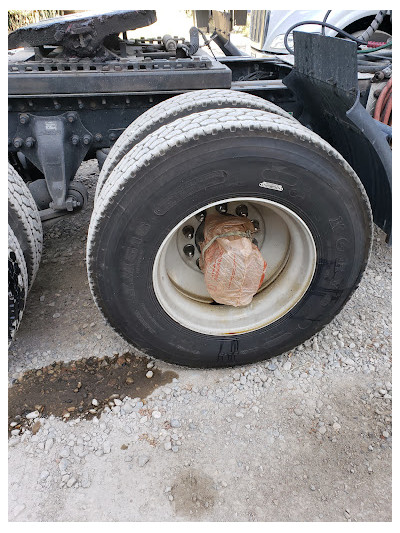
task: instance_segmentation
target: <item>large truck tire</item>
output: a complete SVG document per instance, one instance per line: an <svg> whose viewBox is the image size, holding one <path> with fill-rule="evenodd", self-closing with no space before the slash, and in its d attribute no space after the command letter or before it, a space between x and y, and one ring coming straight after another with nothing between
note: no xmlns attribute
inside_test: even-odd
<svg viewBox="0 0 400 533"><path fill-rule="evenodd" d="M28 289L28 275L25 260L19 243L12 229L9 224L8 229L8 343L11 343L20 324L25 306Z"/></svg>
<svg viewBox="0 0 400 533"><path fill-rule="evenodd" d="M296 122L278 115L253 109L232 108L210 110L192 114L165 125L150 134L125 155L110 175L94 208L88 234L87 263L90 286L95 302L111 326L133 345L150 355L168 362L195 367L219 367L241 365L267 359L292 349L315 334L339 312L358 285L369 258L372 235L372 217L367 195L358 177L341 155L319 136ZM239 205L247 207L249 217L259 219L258 246L267 264L266 279L251 304L244 308L213 304L204 291L203 274L196 267L195 256L186 256L183 252L184 243L195 243L194 233L203 217L223 206L233 215ZM193 226L194 232L183 231L188 226Z"/></svg>
<svg viewBox="0 0 400 533"><path fill-rule="evenodd" d="M156 130L161 126L193 113L208 110L235 107L257 109L277 114L297 122L291 115L273 103L253 95L231 90L213 89L188 92L168 99L156 105L138 117L119 137L111 149L102 167L96 187L95 200L96 201L108 177L119 162L132 148L149 134Z"/></svg>
<svg viewBox="0 0 400 533"><path fill-rule="evenodd" d="M10 163L8 165L8 221L15 235L18 240L25 259L28 275L29 289L35 278L39 265L41 256L43 239L43 234L41 221L38 209L31 193L28 187Z"/></svg>

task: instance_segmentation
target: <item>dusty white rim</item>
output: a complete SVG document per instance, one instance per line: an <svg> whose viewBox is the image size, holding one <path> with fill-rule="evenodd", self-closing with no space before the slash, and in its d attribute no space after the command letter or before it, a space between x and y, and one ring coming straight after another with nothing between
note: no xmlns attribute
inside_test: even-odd
<svg viewBox="0 0 400 533"><path fill-rule="evenodd" d="M317 254L314 240L308 227L298 215L286 207L270 200L251 197L235 197L209 204L189 215L172 229L159 248L153 266L153 285L156 296L164 311L174 320L190 330L209 335L221 335L242 334L259 329L279 319L297 304L308 289L315 271ZM240 307L221 305L213 305L206 288L203 275L196 265L196 259L199 255L194 238L189 238L184 235L183 228L191 226L196 230L200 222L195 217L204 211L215 213L216 206L227 203L230 214L234 214L237 206L244 205L248 208L249 218L258 220L260 229L255 235L260 251L267 263L266 277L260 289L248 306ZM188 257L183 251L185 244L193 244L194 256Z"/></svg>

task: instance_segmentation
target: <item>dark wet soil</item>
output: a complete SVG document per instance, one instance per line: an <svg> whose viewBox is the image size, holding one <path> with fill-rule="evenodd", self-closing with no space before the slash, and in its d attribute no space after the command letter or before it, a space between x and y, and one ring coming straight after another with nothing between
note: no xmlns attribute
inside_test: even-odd
<svg viewBox="0 0 400 533"><path fill-rule="evenodd" d="M127 353L119 356L100 358L92 357L68 363L56 362L46 367L27 371L9 390L8 414L10 423L15 422L19 423L8 429L25 427L33 423L25 418L28 413L38 410L41 416L53 415L67 420L79 417L89 419L100 413L107 404L117 398L122 399L127 396L133 398L139 397L142 401L159 386L169 383L179 375L169 370L164 372L152 367L153 377L146 377L148 360ZM98 403L97 407L92 404L94 398Z"/></svg>

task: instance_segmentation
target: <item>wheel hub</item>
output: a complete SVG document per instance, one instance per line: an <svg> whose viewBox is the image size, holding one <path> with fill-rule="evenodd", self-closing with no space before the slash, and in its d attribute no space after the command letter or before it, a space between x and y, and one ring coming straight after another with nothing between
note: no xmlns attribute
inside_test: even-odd
<svg viewBox="0 0 400 533"><path fill-rule="evenodd" d="M307 290L315 270L316 258L315 244L310 232L306 225L294 212L279 204L268 200L247 197L229 199L222 202L210 204L188 216L171 231L162 244L155 259L153 271L153 286L159 302L167 313L177 322L197 332L218 335L247 332L264 326L278 319L293 307L301 298ZM230 215L246 216L252 220L256 230L254 240L267 264L266 277L250 305L240 308L224 305L210 306L214 302L207 290L203 274L199 268L200 248L199 244L202 239L202 227L207 215L217 212Z"/></svg>

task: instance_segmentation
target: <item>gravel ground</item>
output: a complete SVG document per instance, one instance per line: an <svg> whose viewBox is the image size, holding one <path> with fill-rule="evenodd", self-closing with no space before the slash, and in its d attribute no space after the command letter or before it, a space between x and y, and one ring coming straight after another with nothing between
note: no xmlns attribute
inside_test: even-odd
<svg viewBox="0 0 400 533"><path fill-rule="evenodd" d="M229 369L195 370L169 365L157 360L151 361L124 342L104 322L91 297L85 270L85 242L98 172L96 161L83 162L76 178L84 182L91 196L88 210L45 226L43 259L17 337L9 352L10 397L21 384L28 370L37 369L36 375L50 374L72 361L86 362L87 357L109 357L104 365L122 366L129 373L128 357L143 379L153 384L136 397L119 392L111 379L108 392L97 398L95 386L87 394L93 411L82 419L51 414L51 406L29 405L29 396L20 395L20 410L11 412L9 448L9 521L391 521L391 250L384 242L384 235L376 228L370 264L360 286L341 313L320 333L291 352L262 363Z"/></svg>

